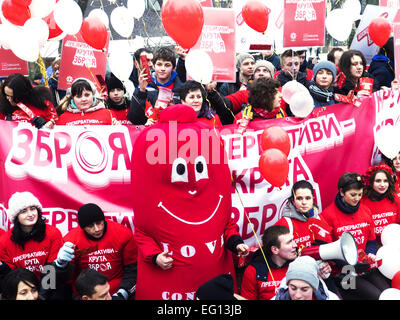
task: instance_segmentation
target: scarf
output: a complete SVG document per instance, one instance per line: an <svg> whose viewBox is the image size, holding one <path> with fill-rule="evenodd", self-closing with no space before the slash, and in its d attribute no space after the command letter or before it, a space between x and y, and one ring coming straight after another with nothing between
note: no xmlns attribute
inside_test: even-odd
<svg viewBox="0 0 400 320"><path fill-rule="evenodd" d="M360 201L356 206L352 206L343 201L342 197L339 192L338 192L334 201L337 208L342 212L348 214L353 214L358 211L360 203Z"/></svg>
<svg viewBox="0 0 400 320"><path fill-rule="evenodd" d="M320 88L317 84L313 81L311 85L309 86L309 90L313 98L314 98L319 101L324 101L328 102L334 99L334 94L332 91Z"/></svg>

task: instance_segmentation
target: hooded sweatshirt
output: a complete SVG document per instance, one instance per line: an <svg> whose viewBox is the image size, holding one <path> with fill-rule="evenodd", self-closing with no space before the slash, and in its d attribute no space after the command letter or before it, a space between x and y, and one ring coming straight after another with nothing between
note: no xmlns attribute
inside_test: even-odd
<svg viewBox="0 0 400 320"><path fill-rule="evenodd" d="M282 225L288 227L293 235L294 240L298 247L300 249L311 246L313 242L326 243L332 241L331 230L330 226L318 217L318 208L314 206L314 208L305 214L299 212L289 200L283 210L282 217L274 225Z"/></svg>

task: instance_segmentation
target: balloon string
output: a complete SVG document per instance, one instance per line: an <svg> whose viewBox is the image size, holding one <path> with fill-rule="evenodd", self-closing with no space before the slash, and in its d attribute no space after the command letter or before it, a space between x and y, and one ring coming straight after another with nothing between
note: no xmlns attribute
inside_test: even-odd
<svg viewBox="0 0 400 320"><path fill-rule="evenodd" d="M40 53L39 52L39 56L36 62L40 69L40 71L43 77L45 86L49 87L48 86L48 79L47 77L45 65Z"/></svg>
<svg viewBox="0 0 400 320"><path fill-rule="evenodd" d="M244 211L244 214L246 217L254 235L256 239L258 245L265 261L269 274L270 274L274 284L276 291L277 289L277 284L274 279L273 274L266 257L263 249L257 235L255 230L253 226L253 224L250 220L249 216L247 215L245 207L242 200L239 192L235 184L235 191L239 198L239 199ZM234 183L233 177L231 173L232 184L233 183Z"/></svg>

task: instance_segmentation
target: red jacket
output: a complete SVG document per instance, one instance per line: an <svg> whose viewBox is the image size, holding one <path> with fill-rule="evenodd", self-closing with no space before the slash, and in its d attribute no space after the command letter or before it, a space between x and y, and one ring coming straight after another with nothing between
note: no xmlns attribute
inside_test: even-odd
<svg viewBox="0 0 400 320"><path fill-rule="evenodd" d="M240 295L249 300L269 300L275 296L283 278L285 277L290 261L286 263L281 267L279 267L268 258L267 259L270 272L262 255L260 249L255 252L252 261L245 270L242 281Z"/></svg>
<svg viewBox="0 0 400 320"><path fill-rule="evenodd" d="M0 260L6 262L11 269L21 268L25 268L35 273L39 280L42 276L43 266L53 262L57 259L57 255L59 250L63 244L62 234L56 227L46 224L46 234L44 240L40 242L34 240L30 240L25 244L24 249L11 240L12 229L1 236L0 241Z"/></svg>
<svg viewBox="0 0 400 320"><path fill-rule="evenodd" d="M301 221L296 219L285 217L280 218L274 225L280 225L288 227L293 235L298 248L302 249L302 248L311 246L311 244L317 240L328 242L332 242L331 228L326 222L316 218L310 218L306 221Z"/></svg>
<svg viewBox="0 0 400 320"><path fill-rule="evenodd" d="M113 124L113 117L111 111L108 109L103 108L92 112L83 112L75 113L67 111L60 115L60 117L56 124L59 125L65 125L69 126L80 125L109 125Z"/></svg>
<svg viewBox="0 0 400 320"><path fill-rule="evenodd" d="M65 242L71 242L77 246L76 250L89 249L88 253L84 253L80 256L74 258L71 263L76 265L73 282L82 270L89 268L94 269L108 276L108 281L110 285L110 293L113 294L118 291L118 288L123 277L123 266L137 262L137 245L131 230L124 226L114 221L107 220L107 225L105 235L99 240L92 240L88 238L80 227L76 227L63 237Z"/></svg>
<svg viewBox="0 0 400 320"><path fill-rule="evenodd" d="M45 99L45 104L47 108L43 110L36 107L30 104L23 104L33 113L30 115L26 113L26 112L19 108L13 112L12 116L12 120L14 121L23 122L27 122L31 123L31 121L34 117L39 116L45 119L46 121L47 122L52 120L54 123L58 120L58 116L56 111L53 105L50 101L46 100Z"/></svg>

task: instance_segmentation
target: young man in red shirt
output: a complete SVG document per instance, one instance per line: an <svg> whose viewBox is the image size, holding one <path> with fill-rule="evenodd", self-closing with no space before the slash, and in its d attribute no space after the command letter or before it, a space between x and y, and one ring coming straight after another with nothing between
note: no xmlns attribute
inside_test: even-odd
<svg viewBox="0 0 400 320"><path fill-rule="evenodd" d="M78 211L78 220L79 226L71 230L64 238L65 244L59 251L56 262L56 266L61 269L66 268L69 263L74 271L72 278L73 284L80 272L85 269L90 268L98 271L108 276L111 294L121 296L126 300L132 298L136 290L137 266L137 245L131 230L119 223L108 220L106 222L104 214L100 207L93 203L89 203L80 207Z"/></svg>

